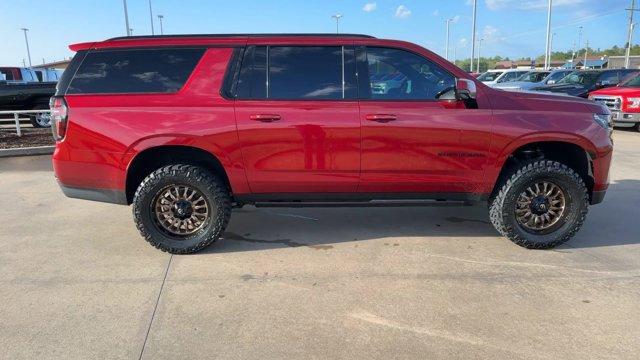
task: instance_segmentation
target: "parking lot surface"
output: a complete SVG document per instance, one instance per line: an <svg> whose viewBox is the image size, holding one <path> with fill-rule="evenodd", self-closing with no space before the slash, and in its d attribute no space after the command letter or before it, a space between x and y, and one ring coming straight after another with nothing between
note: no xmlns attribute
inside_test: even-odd
<svg viewBox="0 0 640 360"><path fill-rule="evenodd" d="M591 208L583 229L567 244L550 251L525 250L498 236L489 223L485 206L462 207L273 209L247 207L234 212L224 239L200 254L175 257L152 248L137 234L128 207L65 198L55 183L48 156L0 159L0 220L0 349L0 358L87 359L91 358L154 359L170 358L301 359L317 358L370 359L408 358L577 359L638 359L640 344L640 133L616 131L612 183L603 204Z"/></svg>

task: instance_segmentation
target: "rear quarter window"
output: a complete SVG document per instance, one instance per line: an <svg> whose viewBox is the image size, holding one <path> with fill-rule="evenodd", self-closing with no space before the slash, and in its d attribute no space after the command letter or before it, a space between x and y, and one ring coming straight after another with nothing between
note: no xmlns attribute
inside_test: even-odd
<svg viewBox="0 0 640 360"><path fill-rule="evenodd" d="M150 93L170 93L179 91L193 71L205 50L201 48L174 48L170 49L146 49L108 50L88 52L72 79L66 92L68 94Z"/></svg>

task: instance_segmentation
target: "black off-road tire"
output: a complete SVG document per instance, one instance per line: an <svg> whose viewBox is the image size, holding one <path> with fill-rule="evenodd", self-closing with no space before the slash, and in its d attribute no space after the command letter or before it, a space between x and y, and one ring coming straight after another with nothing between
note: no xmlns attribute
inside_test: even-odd
<svg viewBox="0 0 640 360"><path fill-rule="evenodd" d="M231 201L228 188L221 180L203 168L191 165L177 164L163 167L155 171L145 178L136 190L133 201L133 216L137 227L141 235L151 244L160 250L174 254L185 254L198 252L216 241L226 228L231 214ZM199 190L204 196L211 210L211 214L206 221L205 225L196 232L188 236L181 237L168 234L156 222L153 208L154 200L160 191L170 185L182 184Z"/></svg>
<svg viewBox="0 0 640 360"><path fill-rule="evenodd" d="M588 196L587 189L583 180L574 170L558 162L545 160L528 163L513 172L504 183L497 194L491 201L489 210L490 220L497 231L519 246L531 249L546 249L554 247L571 239L581 227L585 219L588 209ZM553 231L545 234L535 234L523 228L516 219L515 206L518 197L529 185L542 180L548 180L559 186L565 194L566 202L564 214Z"/></svg>

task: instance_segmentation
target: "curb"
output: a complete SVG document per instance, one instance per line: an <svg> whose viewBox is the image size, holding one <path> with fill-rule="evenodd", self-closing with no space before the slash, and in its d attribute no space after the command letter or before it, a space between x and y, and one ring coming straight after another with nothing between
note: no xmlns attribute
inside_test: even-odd
<svg viewBox="0 0 640 360"><path fill-rule="evenodd" d="M6 149L0 149L0 158L7 157L25 156L46 155L53 154L55 146L41 146L37 147L16 148Z"/></svg>

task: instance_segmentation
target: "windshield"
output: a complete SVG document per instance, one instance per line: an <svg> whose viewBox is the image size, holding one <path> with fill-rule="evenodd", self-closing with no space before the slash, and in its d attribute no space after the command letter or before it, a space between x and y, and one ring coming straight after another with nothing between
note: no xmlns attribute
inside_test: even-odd
<svg viewBox="0 0 640 360"><path fill-rule="evenodd" d="M621 84L620 87L625 87L640 88L640 75L636 75L636 76Z"/></svg>
<svg viewBox="0 0 640 360"><path fill-rule="evenodd" d="M481 75L478 78L479 81L493 81L500 76L503 72L486 72Z"/></svg>
<svg viewBox="0 0 640 360"><path fill-rule="evenodd" d="M517 78L516 81L527 82L538 82L542 80L548 73L546 72L532 71L524 74Z"/></svg>
<svg viewBox="0 0 640 360"><path fill-rule="evenodd" d="M558 82L556 84L563 84L584 85L589 86L594 84L599 74L598 72L583 72L577 71L568 75Z"/></svg>

